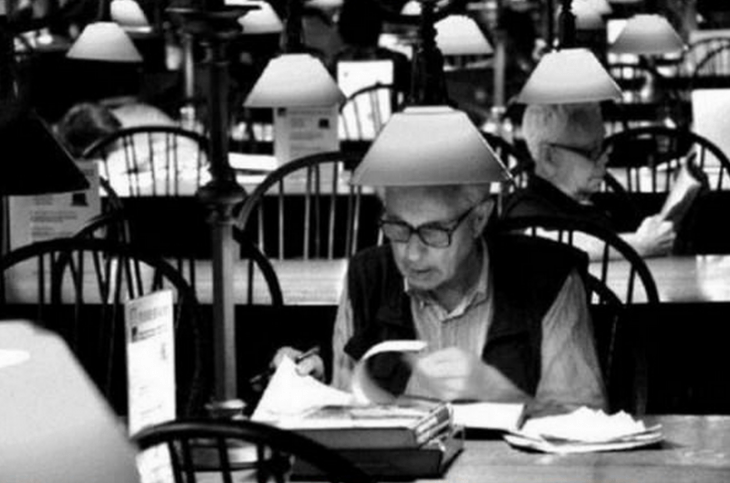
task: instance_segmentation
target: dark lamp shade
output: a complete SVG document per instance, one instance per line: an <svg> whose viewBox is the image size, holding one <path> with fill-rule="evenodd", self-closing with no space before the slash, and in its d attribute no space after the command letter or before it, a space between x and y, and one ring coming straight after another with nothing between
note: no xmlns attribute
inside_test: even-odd
<svg viewBox="0 0 730 483"><path fill-rule="evenodd" d="M526 104L553 104L595 102L612 99L618 101L621 97L621 90L597 59L587 48L573 48L550 52L544 55L528 79L518 98L518 102Z"/></svg>
<svg viewBox="0 0 730 483"><path fill-rule="evenodd" d="M29 195L83 190L89 187L89 183L75 164L71 156L61 145L44 122L32 112L19 111L11 107L0 115L0 145L2 149L0 156L0 195Z"/></svg>
<svg viewBox="0 0 730 483"><path fill-rule="evenodd" d="M416 186L466 184L500 182L510 179L507 170L465 113L446 106L413 106L393 115L378 135L353 174L352 183L358 185L383 186Z"/></svg>

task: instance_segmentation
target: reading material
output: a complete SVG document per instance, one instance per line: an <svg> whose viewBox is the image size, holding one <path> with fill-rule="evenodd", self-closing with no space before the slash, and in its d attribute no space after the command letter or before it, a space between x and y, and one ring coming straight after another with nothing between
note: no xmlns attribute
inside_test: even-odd
<svg viewBox="0 0 730 483"><path fill-rule="evenodd" d="M671 189L660 212L660 214L664 220L672 221L676 227L680 224L689 210L692 204L699 194L702 188L707 187L707 178L694 163L694 153L682 165L677 174Z"/></svg>

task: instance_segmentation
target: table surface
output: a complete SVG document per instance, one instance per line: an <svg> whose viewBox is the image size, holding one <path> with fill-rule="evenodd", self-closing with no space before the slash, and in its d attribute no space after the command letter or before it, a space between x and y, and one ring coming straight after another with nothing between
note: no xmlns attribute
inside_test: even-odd
<svg viewBox="0 0 730 483"><path fill-rule="evenodd" d="M730 416L659 416L653 419L662 424L665 439L660 444L645 448L622 451L558 455L524 451L510 446L502 440L466 440L464 449L440 479L423 479L418 482L486 483L726 483L730 480ZM203 473L201 481L207 483L221 480L218 474ZM250 474L234 475L234 482L251 481L245 479Z"/></svg>
<svg viewBox="0 0 730 483"><path fill-rule="evenodd" d="M730 416L659 416L653 419L662 424L665 440L657 446L625 451L560 455L527 452L513 448L501 440L487 441L467 441L463 452L457 458L442 480L423 480L435 482L439 481L481 483L519 483L523 482L560 483L582 482L601 483L681 483L717 483L730 481Z"/></svg>
<svg viewBox="0 0 730 483"><path fill-rule="evenodd" d="M730 302L730 255L702 255L698 256L677 256L647 259L647 264L656 281L661 301L673 303ZM285 305L319 305L330 306L338 304L347 267L347 259L329 260L271 260L283 292ZM36 292L32 289L35 280L31 273L18 271L12 278L9 288L9 301L28 303L34 300ZM195 287L200 303L209 304L212 300L212 280L211 261L199 259L196 263L196 280ZM611 261L608 272L609 285L618 293L624 294L629 264L622 261ZM237 304L244 304L247 292L247 262L239 261L234 269L234 296ZM261 275L257 274L254 283L254 303L269 305L268 289ZM639 290L635 296L635 302L641 303L646 300L643 291Z"/></svg>
<svg viewBox="0 0 730 483"><path fill-rule="evenodd" d="M645 260L656 282L661 302L680 302L684 303L707 302L730 302L730 255L697 255L695 256L675 256L651 258ZM620 261L611 261L608 271L608 277L609 285L619 293L625 293L626 282L629 266L628 262ZM636 302L642 302L646 301L645 294L639 290L636 294ZM593 269L597 266L592 264Z"/></svg>

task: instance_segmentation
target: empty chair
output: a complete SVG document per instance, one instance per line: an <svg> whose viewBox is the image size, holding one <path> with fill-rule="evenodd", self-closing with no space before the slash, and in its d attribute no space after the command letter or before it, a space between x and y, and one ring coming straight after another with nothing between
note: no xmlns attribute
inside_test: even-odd
<svg viewBox="0 0 730 483"><path fill-rule="evenodd" d="M376 217L361 216L366 203L377 204L376 196L363 194L363 187L350 185L348 181L351 170L359 162L361 155L353 153L329 152L305 156L282 165L268 175L246 199L237 217L237 225L254 240L267 257L278 259L324 259L347 258L360 248L378 243L378 231Z"/></svg>
<svg viewBox="0 0 730 483"><path fill-rule="evenodd" d="M393 113L400 111L404 105L405 99L405 92L397 88L392 84L383 84L377 83L358 90L351 94L340 106L339 123L340 139L363 141L372 141Z"/></svg>
<svg viewBox="0 0 730 483"><path fill-rule="evenodd" d="M173 322L176 352L181 355L176 362L176 378L178 415L190 415L201 411L212 383L208 358L209 336L202 321L196 294L178 271L159 257L137 249L130 245L107 240L74 238L61 238L16 248L0 259L1 288L0 311L3 317L19 315L36 320L43 326L62 335L101 391L120 415L127 414L127 390L125 344L125 302L161 290L171 290L173 299Z"/></svg>
<svg viewBox="0 0 730 483"><path fill-rule="evenodd" d="M175 483L194 483L214 480L229 483L240 480L263 482L274 481L280 483L288 481L295 461L301 460L321 470L323 475L318 481L350 483L368 483L376 481L335 451L293 432L249 420L186 420L166 422L146 428L134 435L132 439L142 453L156 447L165 448L170 456L170 466Z"/></svg>
<svg viewBox="0 0 730 483"><path fill-rule="evenodd" d="M627 130L607 137L604 142L604 149L609 152L609 166L621 169L614 172L615 176L629 192L665 192L671 188L674 176L685 161L691 161L708 175L711 189L725 189L730 182L730 161L720 148L707 138L688 130L661 126L652 126Z"/></svg>

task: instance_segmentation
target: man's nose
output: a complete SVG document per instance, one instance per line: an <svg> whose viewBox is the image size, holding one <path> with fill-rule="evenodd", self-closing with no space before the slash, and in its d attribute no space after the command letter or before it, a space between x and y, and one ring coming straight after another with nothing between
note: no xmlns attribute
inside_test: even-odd
<svg viewBox="0 0 730 483"><path fill-rule="evenodd" d="M409 238L405 244L405 255L407 259L412 260L417 260L422 257L427 247L420 238L416 232L412 232Z"/></svg>

